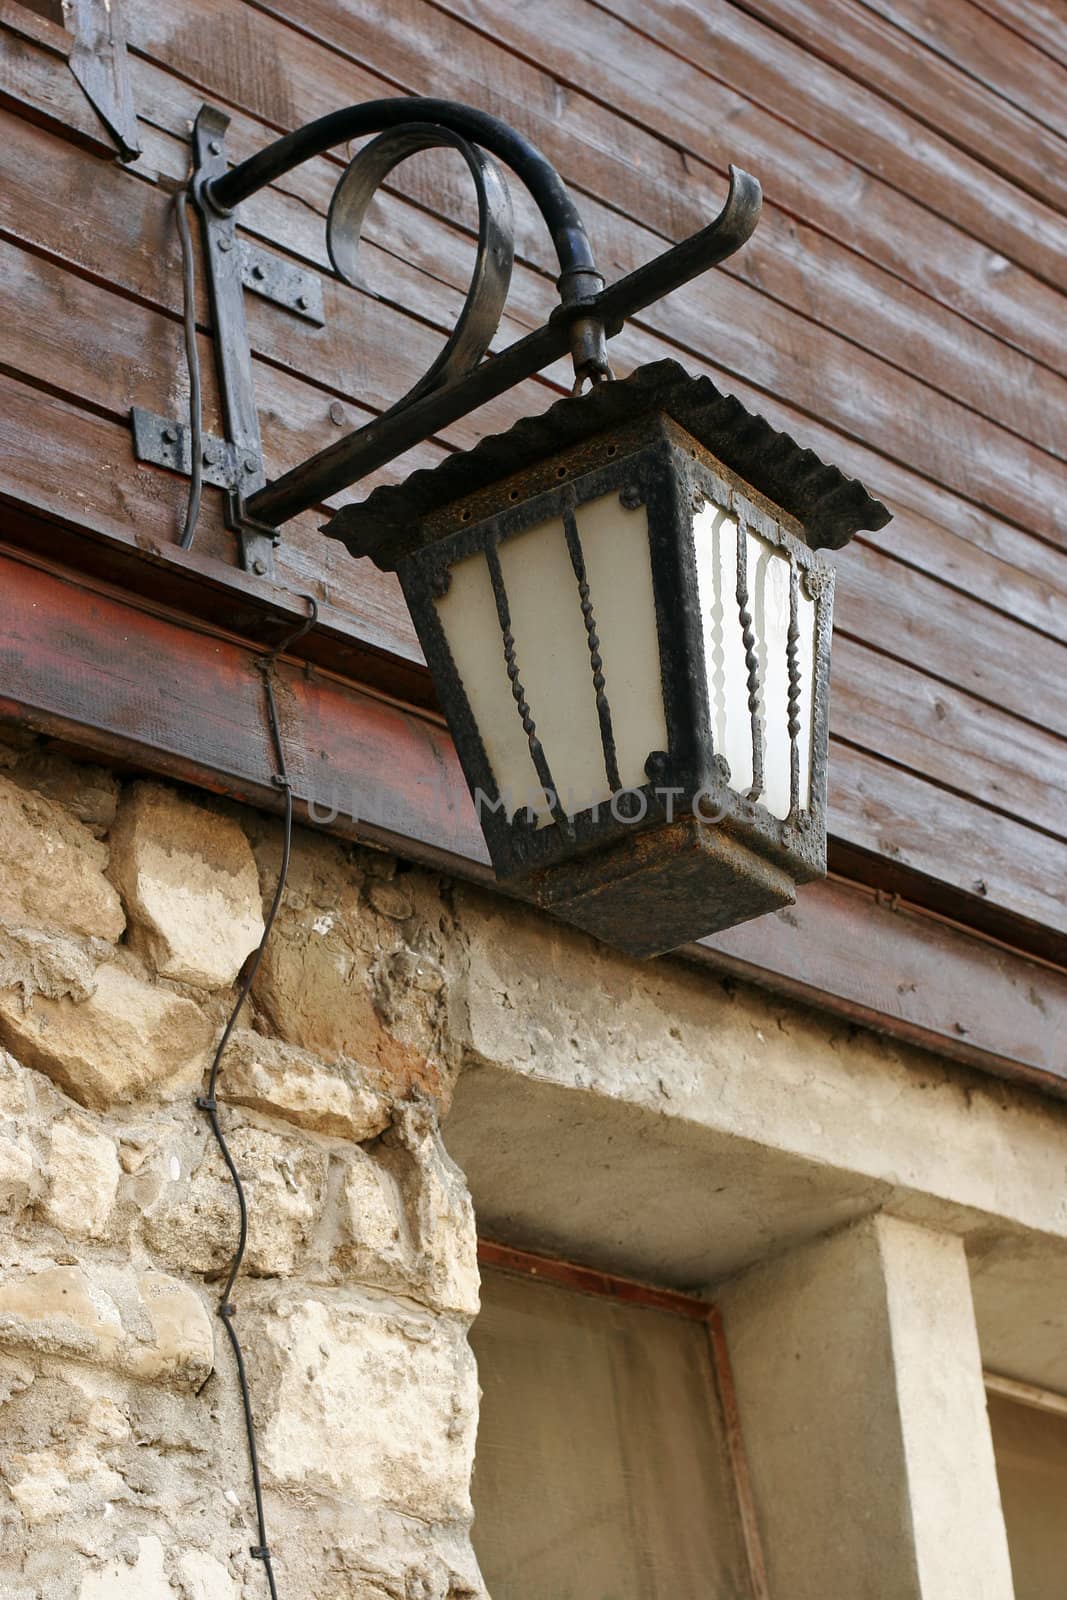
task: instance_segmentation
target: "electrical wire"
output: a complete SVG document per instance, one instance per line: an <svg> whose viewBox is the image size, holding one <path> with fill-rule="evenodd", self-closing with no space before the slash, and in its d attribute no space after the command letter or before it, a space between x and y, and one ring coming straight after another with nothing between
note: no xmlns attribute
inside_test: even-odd
<svg viewBox="0 0 1067 1600"><path fill-rule="evenodd" d="M233 1007L216 1047L208 1078L206 1094L197 1097L196 1106L206 1113L218 1147L233 1183L239 1214L239 1236L216 1311L225 1328L233 1354L241 1396L257 1520L257 1544L249 1548L251 1556L264 1564L271 1600L279 1600L267 1532L254 1419L243 1351L233 1320L237 1310L231 1296L243 1262L248 1238L248 1208L243 1184L219 1120L216 1090L222 1059L261 962L280 907L288 875L292 842L293 806L291 782L288 775L273 682L274 669L279 655L315 626L318 618L317 602L310 596L304 596L309 606L309 617L268 654L255 662L263 677L268 720L277 768L271 780L284 794L283 850L276 887L258 947L245 967Z"/></svg>
<svg viewBox="0 0 1067 1600"><path fill-rule="evenodd" d="M197 339L195 293L195 264L188 217L189 188L184 186L174 196L175 212L181 246L184 338L189 384L189 422L191 465L190 486L179 544L182 549L189 549L193 541L200 512L202 492L203 450L202 387Z"/></svg>

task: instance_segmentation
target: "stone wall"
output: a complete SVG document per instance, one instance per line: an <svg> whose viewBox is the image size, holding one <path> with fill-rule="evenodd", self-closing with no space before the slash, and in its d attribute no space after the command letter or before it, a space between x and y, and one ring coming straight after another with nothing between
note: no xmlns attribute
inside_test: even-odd
<svg viewBox="0 0 1067 1600"><path fill-rule="evenodd" d="M234 1600L265 1596L237 1384L215 1302L238 1232L234 1190L194 1098L233 998L236 974L259 940L281 857L279 824L219 802L74 763L11 730L0 745L0 1590L6 1600ZM437 1131L455 1077L455 970L463 949L441 886L384 855L299 833L283 910L219 1082L224 1124L248 1194L250 1229L246 1268L235 1294L259 1427L270 1536L281 1590L288 1600L458 1600L483 1593L468 1537L478 1382L466 1335L479 1295L471 1201Z"/></svg>
<svg viewBox="0 0 1067 1600"><path fill-rule="evenodd" d="M866 1305L888 1336L855 1335L856 1362L811 1361L845 1387L827 1406L875 1394L900 1463L894 1556L918 1600L1002 1599L1008 1580L982 1394L981 1367L1067 1392L1067 1107L678 961L636 964L531 911L308 829L297 829L286 898L219 1080L220 1113L249 1197L249 1248L235 1294L258 1425L270 1537L283 1600L487 1600L469 1538L478 1384L467 1335L479 1301L472 1191L488 1234L614 1271L717 1294L736 1353L742 1430L751 1442L758 1511L779 1593L884 1594L880 1566L858 1583L865 1542L846 1571L804 1557L780 1510L815 1451L793 1427L808 1426L804 1382L773 1398L791 1294L825 1264L827 1316L859 1308L855 1260L881 1263ZM0 743L0 1596L15 1600L265 1600L238 1386L217 1303L238 1233L234 1189L195 1099L278 879L279 822L212 797L83 765L11 728ZM976 1526L1000 1529L996 1550L959 1520L952 1547L929 1533L957 1469L920 1421L951 1399L971 1460L985 1463L962 1500ZM885 1451L872 1450L867 1494L885 1499ZM950 1371L955 1387L927 1392L929 1371Z"/></svg>

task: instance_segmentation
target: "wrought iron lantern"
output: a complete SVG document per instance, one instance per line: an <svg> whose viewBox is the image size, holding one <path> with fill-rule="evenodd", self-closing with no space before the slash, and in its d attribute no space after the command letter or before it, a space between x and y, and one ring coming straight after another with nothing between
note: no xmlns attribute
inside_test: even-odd
<svg viewBox="0 0 1067 1600"><path fill-rule="evenodd" d="M340 513L327 529L352 551L397 571L472 793L496 872L551 911L633 954L648 956L792 902L796 885L825 872L825 806L833 569L816 553L819 546L839 546L879 511L864 489L671 360L569 400Z"/></svg>
<svg viewBox="0 0 1067 1600"><path fill-rule="evenodd" d="M597 271L585 230L562 181L541 154L493 117L446 101L400 100L361 105L319 120L227 171L221 115L206 108L197 123L194 195L201 214L216 324L216 346L235 462L228 503L249 566L262 572L281 525L570 351L576 390L546 412L336 514L323 531L399 576L499 879L559 916L638 956L657 953L792 902L796 886L825 872L829 673L833 570L817 552L887 523L890 513L861 486L674 361L660 361L614 381L605 344L633 314L741 247L759 222L760 185L734 167L726 206L708 227L608 288ZM395 165L417 150L440 144L460 151L473 177L479 208L478 255L464 310L453 336L422 381L387 413L268 485L262 470L240 286L232 251L235 207L281 173L347 139L374 132L340 179L328 220L329 253L340 276L358 284L360 231L373 193ZM545 216L560 260L560 305L544 327L483 362L505 303L513 255L509 193L493 155L517 171ZM161 421L140 417L139 448L153 460Z"/></svg>

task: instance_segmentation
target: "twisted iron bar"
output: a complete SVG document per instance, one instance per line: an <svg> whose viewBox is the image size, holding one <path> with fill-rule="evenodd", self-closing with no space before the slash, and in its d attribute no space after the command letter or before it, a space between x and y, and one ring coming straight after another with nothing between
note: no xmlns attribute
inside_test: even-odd
<svg viewBox="0 0 1067 1600"><path fill-rule="evenodd" d="M801 674L799 662L799 585L796 558L790 555L789 619L787 633L787 667L788 671L787 730L790 742L790 815L795 818L800 808L799 784L799 748L798 741L801 725L799 714L801 691Z"/></svg>
<svg viewBox="0 0 1067 1600"><path fill-rule="evenodd" d="M748 589L747 560L748 535L744 522L739 519L737 530L737 578L736 597L747 671L747 705L750 717L752 749L752 781L745 798L753 802L759 799L764 787L764 764L760 704L759 662L757 652L757 639L754 629Z"/></svg>
<svg viewBox="0 0 1067 1600"><path fill-rule="evenodd" d="M580 605L586 630L595 699L599 721L607 781L613 794L619 792L622 788L610 706L606 692L606 682L594 609L575 511L571 505L563 510L563 521L567 546L578 587Z"/></svg>
<svg viewBox="0 0 1067 1600"><path fill-rule="evenodd" d="M509 602L498 551L494 545L489 545L485 551L501 632L506 671L511 685L511 690L535 770L555 820L568 837L573 837L573 829L555 785L551 770L536 729L536 725L521 677L511 619Z"/></svg>

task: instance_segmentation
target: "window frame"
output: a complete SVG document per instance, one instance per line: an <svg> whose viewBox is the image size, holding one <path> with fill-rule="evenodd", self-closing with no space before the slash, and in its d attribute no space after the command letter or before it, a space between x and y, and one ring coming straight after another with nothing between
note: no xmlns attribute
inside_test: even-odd
<svg viewBox="0 0 1067 1600"><path fill-rule="evenodd" d="M512 1246L479 1236L477 1250L479 1267L601 1299L607 1299L623 1307L667 1313L703 1325L708 1342L711 1374L721 1412L729 1466L735 1494L743 1549L752 1600L772 1600L770 1592L724 1319L716 1303L697 1296L644 1283L638 1280Z"/></svg>

